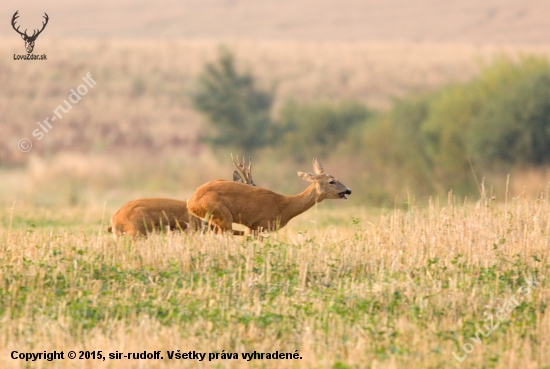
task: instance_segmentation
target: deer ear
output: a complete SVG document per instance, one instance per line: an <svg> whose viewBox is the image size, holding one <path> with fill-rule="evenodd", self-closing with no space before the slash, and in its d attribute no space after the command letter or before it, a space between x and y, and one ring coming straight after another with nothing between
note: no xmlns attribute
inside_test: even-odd
<svg viewBox="0 0 550 369"><path fill-rule="evenodd" d="M324 174L324 170L322 164L319 162L317 158L313 158L313 164L314 172L319 175Z"/></svg>
<svg viewBox="0 0 550 369"><path fill-rule="evenodd" d="M297 172L298 175L304 180L309 182L313 182L317 176L315 174L302 172Z"/></svg>
<svg viewBox="0 0 550 369"><path fill-rule="evenodd" d="M23 34L21 34L21 37L24 41L25 39L25 35Z"/></svg>
<svg viewBox="0 0 550 369"><path fill-rule="evenodd" d="M233 181L237 182L244 183L244 182L240 174L236 171L234 171L233 174Z"/></svg>

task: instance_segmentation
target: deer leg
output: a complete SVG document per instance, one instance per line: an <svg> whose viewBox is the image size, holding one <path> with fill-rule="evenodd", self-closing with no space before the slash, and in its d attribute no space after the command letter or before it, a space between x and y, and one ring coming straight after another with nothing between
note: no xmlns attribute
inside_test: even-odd
<svg viewBox="0 0 550 369"><path fill-rule="evenodd" d="M207 225L208 227L208 222L205 218L205 220L202 220L201 225L201 230L200 234L202 237L205 233Z"/></svg>
<svg viewBox="0 0 550 369"><path fill-rule="evenodd" d="M216 227L219 231L223 232L228 231L232 231L232 224L233 220L232 215L228 208L222 205L218 207L213 211L212 216L212 222Z"/></svg>
<svg viewBox="0 0 550 369"><path fill-rule="evenodd" d="M212 217L207 218L209 219L199 219L195 228L196 230L200 229L200 235L202 236L207 232L205 231L209 230L215 233L222 232L224 231Z"/></svg>

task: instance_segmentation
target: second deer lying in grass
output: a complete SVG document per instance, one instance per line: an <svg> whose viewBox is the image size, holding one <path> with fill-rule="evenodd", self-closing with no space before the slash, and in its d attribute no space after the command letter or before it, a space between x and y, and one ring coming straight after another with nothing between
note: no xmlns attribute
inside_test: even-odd
<svg viewBox="0 0 550 369"><path fill-rule="evenodd" d="M202 223L201 220L189 214L187 207L187 201L162 198L144 198L127 202L111 217L111 227L107 228L108 232L113 233L115 237L121 235L125 235L135 238L138 236L145 236L149 233L163 229L167 227L172 230L200 229ZM238 164L232 159L235 166L241 173L234 171L233 176L234 181L249 185L256 186L252 178L251 171L251 160L249 157L249 163L247 167L245 159L242 164L237 155ZM217 180L222 182L227 180Z"/></svg>
<svg viewBox="0 0 550 369"><path fill-rule="evenodd" d="M347 199L346 195L351 194L351 190L341 183L331 175L325 172L320 162L314 158L313 165L315 173L297 172L301 178L312 183L306 190L296 196L285 196L263 188L244 185L240 183L225 181L215 181L209 182L199 187L188 201L188 209L191 214L202 219L208 219L219 231L232 231L232 223L238 223L247 226L247 232L266 230L275 230L284 227L291 219L307 210L317 203L327 199Z"/></svg>

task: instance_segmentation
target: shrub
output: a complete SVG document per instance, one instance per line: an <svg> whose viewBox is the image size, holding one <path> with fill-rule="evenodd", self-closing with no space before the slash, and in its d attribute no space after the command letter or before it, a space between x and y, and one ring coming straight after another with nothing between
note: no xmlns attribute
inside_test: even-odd
<svg viewBox="0 0 550 369"><path fill-rule="evenodd" d="M431 194L434 189L441 194L451 189L458 195L474 194L477 190L476 179L472 172L473 167L478 174L478 179L489 176L496 178L517 164L541 165L550 162L550 65L545 58L527 57L515 62L505 58L497 60L494 64L484 67L478 77L467 83L454 83L421 97L414 96L395 101L390 111L379 116L354 146L359 156L364 156L370 173L371 183L378 182L391 193L401 193L410 188L416 193Z"/></svg>
<svg viewBox="0 0 550 369"><path fill-rule="evenodd" d="M485 167L490 168L505 164L531 164L538 165L550 163L550 71L528 77L505 89L487 103L473 120L468 135L468 151Z"/></svg>
<svg viewBox="0 0 550 369"><path fill-rule="evenodd" d="M515 62L503 57L491 65L483 68L479 77L465 84L453 84L438 91L430 98L428 116L420 127L426 143L426 153L433 164L433 169L438 181L449 189L462 190L463 194L475 188L475 182L471 167L473 158L473 167L484 176L504 161L511 163L517 161L506 155L519 159L518 155L523 155L522 161L535 163L535 157L521 154L518 148L511 152L506 141L507 137L518 135L520 130L525 134L524 139L532 135L520 116L513 113L522 110L527 100L538 99L530 81L538 80L540 76L547 75L550 70L547 59L528 57ZM523 141L523 150L532 150L525 148L534 142Z"/></svg>

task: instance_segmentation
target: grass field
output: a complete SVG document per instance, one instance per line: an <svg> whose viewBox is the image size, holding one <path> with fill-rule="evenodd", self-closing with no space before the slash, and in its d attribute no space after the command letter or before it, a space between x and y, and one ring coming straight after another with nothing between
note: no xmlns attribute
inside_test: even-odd
<svg viewBox="0 0 550 369"><path fill-rule="evenodd" d="M157 235L134 243L126 239L115 241L102 230L114 209L98 207L51 210L16 206L2 212L0 239L0 349L1 368L179 368L183 367L322 368L550 368L550 320L547 314L549 261L550 201L546 192L536 199L512 198L497 202L487 197L475 203L453 199L435 200L426 205L386 210L319 205L292 221L288 227L266 239L243 242L241 238L216 235L172 234ZM9 352L102 351L102 355L160 350L164 360L80 360L40 361L29 364L22 360L11 360ZM215 359L204 362L168 359L168 351L238 354L238 359ZM299 352L300 360L245 360L241 353ZM505 314L498 311L503 305L510 310Z"/></svg>
<svg viewBox="0 0 550 369"><path fill-rule="evenodd" d="M274 90L273 119L289 98L302 102L358 100L374 111L388 110L394 99L435 90L446 84L468 81L502 54L514 59L521 55L550 56L550 29L547 17L550 2L509 0L419 1L392 0L298 1L259 2L254 0L74 2L49 0L40 5L9 0L0 2L0 127L0 368L358 368L550 368L550 323L548 301L550 220L549 169L523 167L512 172L505 186L490 188L481 199L404 199L401 189L383 186L395 201L395 209L368 208L363 202L376 188L362 165L372 159L354 155L340 157L337 150L322 163L354 190L349 202L325 202L292 220L286 228L266 239L244 241L239 237L171 233L152 236L145 240L114 239L105 231L110 216L126 201L151 195L187 199L199 185L215 178L231 178L228 147L214 153L197 138L209 129L206 118L193 109L190 98L205 64L216 60L221 44L234 53L239 71L251 71L259 87ZM288 195L306 186L296 176L294 159L266 153L255 155L254 180L260 185ZM8 21L18 9L22 28L32 29L46 11L52 20L36 43L34 54L47 54L48 61L14 61L14 54L25 54L24 44ZM63 102L89 72L97 83L41 140L30 134ZM10 357L14 353L64 352L65 360L28 362ZM144 353L161 352L162 360L109 359L109 354ZM278 352L297 354L291 359L243 359L243 354ZM206 353L205 361L169 359L177 351ZM382 150L378 161L386 167L381 178L404 175L386 164ZM97 359L67 359L69 350L88 352ZM30 138L34 147L28 153L17 148L21 138ZM479 179L490 184L499 179Z"/></svg>

